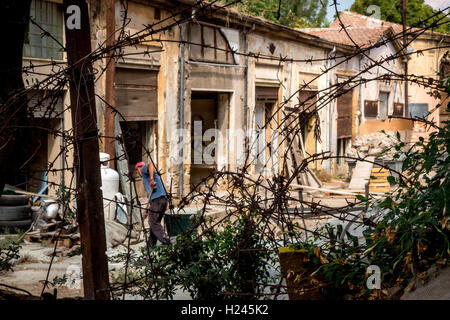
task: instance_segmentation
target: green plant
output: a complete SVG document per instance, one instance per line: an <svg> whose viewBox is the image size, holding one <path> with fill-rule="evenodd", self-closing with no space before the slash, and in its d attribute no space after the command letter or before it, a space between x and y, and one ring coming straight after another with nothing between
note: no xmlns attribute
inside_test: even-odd
<svg viewBox="0 0 450 320"><path fill-rule="evenodd" d="M320 27L330 25L326 18L326 13L328 4L328 0L286 0L281 2L278 0L246 0L237 2L228 0L221 0L219 2L225 5L235 7L240 11L255 16L259 16L273 22L295 28Z"/></svg>
<svg viewBox="0 0 450 320"><path fill-rule="evenodd" d="M71 190L64 186L61 186L58 190L57 195L60 202L60 205L63 209L63 216L64 224L69 224L73 223L76 219L76 212L72 210L71 205L72 200L71 196L72 194Z"/></svg>
<svg viewBox="0 0 450 320"><path fill-rule="evenodd" d="M250 298L252 293L258 293L265 289L258 284L265 282L270 278L269 269L272 254L271 250L265 250L265 243L255 227L259 218L256 214L247 213L239 215L235 221L227 220L221 224L220 229L209 229L200 236L191 232L178 235L176 243L168 248L157 246L151 247L149 251L145 248L138 254L132 254L130 258L130 271L133 275L133 279L127 279L128 283L134 282L135 289L128 292L148 299L173 298L176 289L180 288L189 292L193 299L200 300L221 300L229 298ZM117 278L123 284L123 275ZM119 262L126 257L118 257Z"/></svg>
<svg viewBox="0 0 450 320"><path fill-rule="evenodd" d="M375 201L359 195L358 200L370 203L371 210L378 213L373 216L365 216L361 224L365 224L364 243L347 233L345 239L341 242L342 227L327 225L315 231L315 238L309 243L304 241L297 244L297 248L308 248L314 267L310 273L327 280L329 285L323 295L340 296L351 293L358 298L382 298L384 294L366 288L366 268L370 265L378 265L381 270L382 290L397 286L405 287L414 278L424 278L427 270L434 264L441 266L446 264L450 254L450 219L449 215L450 201L450 159L449 155L450 137L450 122L446 122L445 126L430 134L428 141L421 138L404 153L405 144L398 135L398 142L394 148L398 151L397 156L402 152L405 157L402 167L402 173L399 177L389 176L388 181L396 188L383 199Z"/></svg>
<svg viewBox="0 0 450 320"><path fill-rule="evenodd" d="M13 261L20 257L19 252L21 248L20 239L13 237L8 237L5 239L0 241L0 271L13 271Z"/></svg>
<svg viewBox="0 0 450 320"><path fill-rule="evenodd" d="M75 256L80 255L82 254L81 247L82 246L78 246L74 247L68 254L67 253L68 257L72 257Z"/></svg>
<svg viewBox="0 0 450 320"><path fill-rule="evenodd" d="M449 154L450 142L450 121L445 121L441 127L427 122L434 130L426 141L422 138L410 146L401 141L399 133L394 147L394 159L404 158L401 173L396 176L389 176L388 180L392 187L391 193L381 200L367 199L360 194L357 199L369 205L371 214L365 214L360 223L364 228L363 237L360 241L348 233L341 240L342 227L329 225L315 230L313 239L308 242L302 239L295 247L307 249L312 262L310 273L326 282L328 291L323 296L341 297L345 294L351 294L357 298L384 298L386 289L398 286L404 289L413 278L425 279L428 268L434 265L441 266L446 265L450 257L450 158ZM368 290L366 284L367 277L366 270L369 265L379 266L381 273L381 290ZM450 94L449 80L444 78L438 87Z"/></svg>

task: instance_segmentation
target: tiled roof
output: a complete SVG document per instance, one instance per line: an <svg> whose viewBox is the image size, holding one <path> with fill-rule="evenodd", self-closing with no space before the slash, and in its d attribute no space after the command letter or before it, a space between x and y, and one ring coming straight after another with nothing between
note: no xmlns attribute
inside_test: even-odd
<svg viewBox="0 0 450 320"><path fill-rule="evenodd" d="M347 33L339 27L337 28L324 28L302 29L302 31L319 37L325 40L341 44L354 45L353 40L358 46L363 47L369 46L372 44L376 43L389 28L387 25L382 27L350 27L346 28Z"/></svg>
<svg viewBox="0 0 450 320"><path fill-rule="evenodd" d="M395 34L396 33L401 33L404 27L400 24L387 21L370 17L357 13L349 11L342 11L339 15L340 19L345 26L358 27L392 27ZM340 28L340 22L337 18L330 26L330 28ZM448 36L448 35L430 30L425 30L425 34L435 34ZM417 31L422 30L415 28L411 28L412 31Z"/></svg>
<svg viewBox="0 0 450 320"><path fill-rule="evenodd" d="M398 32L402 30L402 25L382 20L370 17L364 15L349 11L343 11L339 13L340 19L345 26L358 27L393 27L395 32ZM330 25L330 28L341 28L339 19L335 18L337 19Z"/></svg>
<svg viewBox="0 0 450 320"><path fill-rule="evenodd" d="M350 45L355 45L350 39L350 36L358 46L364 47L377 42L388 29L392 28L394 34L401 34L403 29L402 25L370 17L350 11L342 11L339 16L340 20L336 18L336 19L330 26L330 28L323 28L301 29L302 31L319 37L325 40L341 44ZM341 28L340 19L345 26L349 35ZM426 34L442 34L429 30L425 30ZM420 29L412 28L413 31Z"/></svg>
<svg viewBox="0 0 450 320"><path fill-rule="evenodd" d="M340 14L340 19L346 28L347 34L341 27L340 22L337 18L330 26L330 28L324 28L302 29L305 32L319 37L326 40L341 44L354 45L353 40L359 47L366 47L377 42L389 28L393 29L394 33L398 33L402 31L402 26L394 23L370 17L349 11L342 11Z"/></svg>

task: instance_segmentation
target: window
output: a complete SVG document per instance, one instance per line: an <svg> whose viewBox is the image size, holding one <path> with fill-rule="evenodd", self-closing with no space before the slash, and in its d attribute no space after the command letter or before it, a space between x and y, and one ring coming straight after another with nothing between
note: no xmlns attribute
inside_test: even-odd
<svg viewBox="0 0 450 320"><path fill-rule="evenodd" d="M61 4L40 0L33 0L31 4L30 13L31 19L43 29L52 35L57 40L61 43L63 43L63 14ZM43 32L38 26L30 22L26 31L24 45L24 50L23 55L26 57L43 58L61 60L63 59L63 52L61 47L55 40L48 36L42 36Z"/></svg>
<svg viewBox="0 0 450 320"><path fill-rule="evenodd" d="M256 86L255 89L256 98L255 111L255 129L257 134L255 143L256 159L255 170L260 173L266 167L270 167L269 159L273 156L275 156L276 150L275 146L270 143L275 139L276 130L274 131L278 126L276 116L276 108L278 97L279 87L268 87Z"/></svg>
<svg viewBox="0 0 450 320"><path fill-rule="evenodd" d="M402 103L394 103L393 116L403 116L404 114L404 104Z"/></svg>
<svg viewBox="0 0 450 320"><path fill-rule="evenodd" d="M157 108L158 104L157 87L157 78L158 72L145 69L138 69L122 67L117 66L115 73L115 84L116 106L118 110L127 121L141 121L158 120L158 115Z"/></svg>
<svg viewBox="0 0 450 320"><path fill-rule="evenodd" d="M378 113L378 101L375 101L365 100L364 109L364 113L365 117L377 117Z"/></svg>
<svg viewBox="0 0 450 320"><path fill-rule="evenodd" d="M345 157L348 146L351 140L351 138L338 138L337 141L337 164L340 165L344 164L343 157Z"/></svg>
<svg viewBox="0 0 450 320"><path fill-rule="evenodd" d="M353 89L346 91L345 90L341 92L337 99L337 139L343 138L347 138L352 136L352 107L353 93Z"/></svg>
<svg viewBox="0 0 450 320"><path fill-rule="evenodd" d="M447 77L450 77L450 59L443 59L441 60L440 69L440 75L441 79L443 79Z"/></svg>
<svg viewBox="0 0 450 320"><path fill-rule="evenodd" d="M388 112L389 92L380 92L379 95L379 111L378 115L380 119L384 119L387 117L388 113Z"/></svg>
<svg viewBox="0 0 450 320"><path fill-rule="evenodd" d="M228 40L221 28L205 25L200 22L197 24L191 23L189 26L189 40L191 43L189 46L189 59L192 61L211 62L215 63L236 64L235 58ZM234 35L238 36L237 30Z"/></svg>
<svg viewBox="0 0 450 320"><path fill-rule="evenodd" d="M428 113L428 104L422 104L410 103L412 104L408 104L409 114L410 117L413 118L426 118L426 117Z"/></svg>

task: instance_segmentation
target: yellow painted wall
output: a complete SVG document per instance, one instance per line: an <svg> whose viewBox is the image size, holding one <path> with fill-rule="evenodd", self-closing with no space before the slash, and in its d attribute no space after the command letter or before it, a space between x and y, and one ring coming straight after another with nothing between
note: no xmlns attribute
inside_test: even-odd
<svg viewBox="0 0 450 320"><path fill-rule="evenodd" d="M378 132L382 130L389 131L399 131L412 130L413 126L413 122L409 120L399 119L394 119L390 120L366 120L359 128L359 134L361 135L373 133Z"/></svg>

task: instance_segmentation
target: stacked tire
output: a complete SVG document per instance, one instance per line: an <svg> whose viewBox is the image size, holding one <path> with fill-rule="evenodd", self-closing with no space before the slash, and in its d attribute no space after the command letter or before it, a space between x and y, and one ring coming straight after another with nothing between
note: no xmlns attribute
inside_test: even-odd
<svg viewBox="0 0 450 320"><path fill-rule="evenodd" d="M5 194L0 197L0 229L10 228L11 229L17 228L21 229L25 229L29 228L32 222L31 215L31 207L29 203L29 197L25 195L5 195Z"/></svg>

